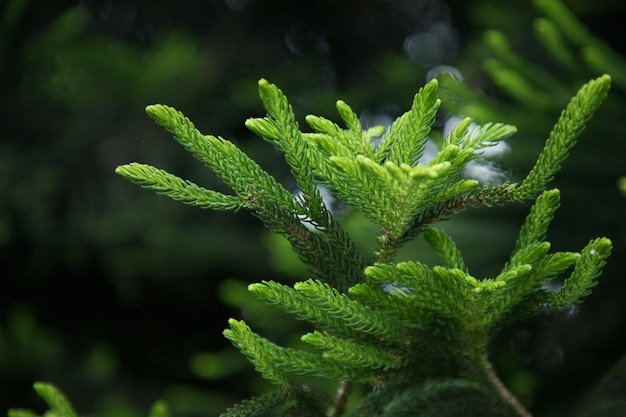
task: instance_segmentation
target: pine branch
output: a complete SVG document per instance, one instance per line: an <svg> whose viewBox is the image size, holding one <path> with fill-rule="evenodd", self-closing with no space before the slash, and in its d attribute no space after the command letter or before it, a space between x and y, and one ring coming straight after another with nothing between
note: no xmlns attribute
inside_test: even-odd
<svg viewBox="0 0 626 417"><path fill-rule="evenodd" d="M467 117L456 124L449 134L444 140L444 147L451 145L457 146L460 148L470 148L478 151L483 148L495 145L504 139L513 135L518 130L515 126L499 123L487 123L481 126L474 124L471 118Z"/></svg>
<svg viewBox="0 0 626 417"><path fill-rule="evenodd" d="M432 321L432 317L426 313L423 309L417 309L413 306L405 302L404 297L399 297L400 291L395 292L390 291L394 287L383 285L379 283L362 283L354 286L349 289L349 293L364 304L393 317L401 322L402 326L409 326L415 328L426 328Z"/></svg>
<svg viewBox="0 0 626 417"><path fill-rule="evenodd" d="M295 216L291 213L283 213L271 206L257 204L255 208L257 215L268 229L275 231L285 236L298 256L308 267L313 274L318 278L328 282L341 291L345 291L351 286L362 280L363 272L366 264L363 258L350 238L336 221L328 213L329 219L323 223L328 226L315 225L316 229L312 232L301 218Z"/></svg>
<svg viewBox="0 0 626 417"><path fill-rule="evenodd" d="M399 367L403 364L399 356L387 347L373 344L356 341L330 335L326 332L314 331L316 332L304 334L301 339L305 342L325 351L323 355L324 357L348 364L351 366L386 370Z"/></svg>
<svg viewBox="0 0 626 417"><path fill-rule="evenodd" d="M309 280L295 284L293 288L278 283L267 281L257 284L251 284L248 289L261 299L282 309L287 312L295 314L302 320L306 320L319 325L325 329L353 338L364 338L369 335L400 343L405 340L405 335L398 330L393 318L372 309L347 297L328 285L319 281Z"/></svg>
<svg viewBox="0 0 626 417"><path fill-rule="evenodd" d="M250 285L248 289L261 299L316 325L318 329L301 337L303 341L323 351L316 353L278 346L252 331L244 321L231 320L225 334L265 378L284 387L283 391L237 405L223 416L250 416L278 410L283 416L319 416L325 414L320 403L305 391L291 394L290 375L314 376L339 381L342 387L357 383L369 384L374 388L351 415L409 416L418 411L426 416L457 412L457 397L475 410L505 402L522 417L524 411L481 359L492 336L503 325L536 313L545 306L559 311L581 301L592 289L612 248L607 238L593 240L580 254L568 252L551 253L546 231L559 204L559 190L544 191L610 87L610 77L603 76L586 84L563 111L533 169L522 183L485 187L462 177L462 170L485 149L514 134L515 127L497 123L474 125L469 117L461 121L444 140L442 148L427 164L418 164L440 103L437 81L429 82L415 97L411 109L396 120L376 147L373 140L385 130L380 126L363 131L356 113L342 100L336 106L347 130L322 117L308 116L306 120L316 133L301 133L288 100L277 87L261 79L258 89L268 116L247 121L245 125L281 150L303 195L295 197L239 149L223 138L201 135L184 115L167 106L149 106L147 112L232 189L234 196L208 190L159 169L136 163L119 167L117 173L134 182L185 203L219 210L247 208L253 212L267 228L284 236L315 277L291 287L270 281ZM496 278L478 279L471 275L456 244L449 235L429 225L470 207L526 201L543 191L530 210L508 263ZM343 201L381 227L375 264L369 265L320 197L319 185L326 185ZM417 261L390 263L399 246L423 232L442 265L431 267ZM573 266L573 270L560 291L551 292L541 287ZM340 396L332 414L342 413L345 395ZM490 382L492 391L485 390L479 383ZM455 399L450 407L438 400Z"/></svg>
<svg viewBox="0 0 626 417"><path fill-rule="evenodd" d="M275 145L284 155L286 161L291 168L292 174L301 192L312 219L318 221L325 218L325 207L316 184L312 168L307 157L308 151L307 146L287 98L277 86L263 79L259 80L259 95L267 112L267 117L262 119L250 119L246 121L246 126L251 130Z"/></svg>
<svg viewBox="0 0 626 417"><path fill-rule="evenodd" d="M255 204L261 202L266 205L283 208L290 213L307 214L303 207L294 201L292 194L288 191L243 152L230 142L224 139L208 135L202 135L188 119L181 113L170 107L162 105L153 105L146 108L148 115L174 135L175 139L186 149L213 171L241 197L247 199L250 205L254 209Z"/></svg>
<svg viewBox="0 0 626 417"><path fill-rule="evenodd" d="M165 171L147 165L135 163L132 163L127 165L119 166L115 172L128 180L145 188L152 189L175 200L180 201L186 204L208 209L221 210L238 210L246 205L246 200L236 196L231 196L203 188L190 181L182 179Z"/></svg>
<svg viewBox="0 0 626 417"><path fill-rule="evenodd" d="M419 310L428 310L439 316L456 319L460 322L466 321L467 317L476 314L475 294L473 290L472 279L462 271L438 267L431 269L420 262L403 262L396 265L384 264L368 267L366 271L366 277L373 282L386 286L386 291L395 297L404 299L405 303L418 308L416 315L420 315ZM420 321L420 317L413 317L413 321Z"/></svg>
<svg viewBox="0 0 626 417"><path fill-rule="evenodd" d="M580 256L576 261L572 274L565 281L562 288L556 292L549 293L546 300L548 307L554 310L564 310L576 304L581 302L583 298L591 293L591 289L597 284L597 279L600 275L612 248L611 242L606 238L598 238L591 241L581 252Z"/></svg>
<svg viewBox="0 0 626 417"><path fill-rule="evenodd" d="M336 104L339 113L349 129L345 130L336 124L329 120L319 116L309 115L306 118L307 123L317 132L324 135L328 138L332 138L332 141L345 149L342 155L362 155L370 158L374 158L374 149L371 135L382 134L379 127L367 132L362 131L358 117L348 105L339 99ZM329 142L324 144L328 146ZM334 156L338 154L333 152ZM326 152L329 152L327 147Z"/></svg>
<svg viewBox="0 0 626 417"><path fill-rule="evenodd" d="M560 202L560 192L556 189L548 191L544 191L536 200L520 231L513 255L511 257L510 264L513 266L517 265L516 260L519 252L532 245L543 241L547 234L548 227L552 221L555 213L559 206Z"/></svg>
<svg viewBox="0 0 626 417"><path fill-rule="evenodd" d="M483 125L472 127L471 125L466 138L464 139L463 143L465 147L474 149L475 151L479 151L484 148L497 145L499 143L503 140L513 135L517 132L517 128L511 125L500 123L487 123Z"/></svg>
<svg viewBox="0 0 626 417"><path fill-rule="evenodd" d="M441 102L438 97L438 80L432 80L422 88L415 96L411 109L395 120L383 138L376 153L378 163L385 159L399 165L403 164L412 165L420 159L432 125Z"/></svg>
<svg viewBox="0 0 626 417"><path fill-rule="evenodd" d="M252 332L245 322L229 319L230 329L224 330L224 335L249 358L256 368L265 378L278 385L287 385L286 374L305 375L320 377L338 381L347 380L362 383L372 382L376 376L375 370L359 367L348 366L345 362L339 360L326 358L307 352L278 346Z"/></svg>
<svg viewBox="0 0 626 417"><path fill-rule="evenodd" d="M569 103L551 132L545 146L534 167L516 190L515 199L519 201L527 199L544 190L553 177L560 170L562 162L567 158L570 149L574 146L578 137L585 127L585 123L589 120L605 98L610 87L611 77L607 75L603 76L589 82L583 86Z"/></svg>
<svg viewBox="0 0 626 417"><path fill-rule="evenodd" d="M508 263L504 268L501 274L505 274L510 270L521 265L532 265L540 261L547 254L551 247L550 242L536 242L528 245L516 251Z"/></svg>
<svg viewBox="0 0 626 417"><path fill-rule="evenodd" d="M468 272L461 254L455 243L450 236L440 229L429 228L424 231L424 237L434 251L438 259L445 267L453 269L458 269L466 273Z"/></svg>
<svg viewBox="0 0 626 417"><path fill-rule="evenodd" d="M332 181L333 188L337 190L342 199L371 220L388 230L393 235L397 235L404 224L403 219L407 214L412 212L412 200L407 196L419 195L419 191L425 188L450 165L443 163L428 167L422 166L411 167L407 164L399 165L389 161L381 165L366 157L359 155L355 158L330 157L330 162L336 169L337 176Z"/></svg>
<svg viewBox="0 0 626 417"><path fill-rule="evenodd" d="M507 300L504 314L495 315L492 309L487 309L489 316L486 322L486 327L490 327L494 330L507 324L523 320L538 314L546 305L546 295L550 293L541 286L552 281L558 277L573 265L580 257L580 253L564 252L559 252L552 254L548 254L539 262L534 267L533 273L524 280L517 280L513 285L509 284L503 291L502 298Z"/></svg>
<svg viewBox="0 0 626 417"><path fill-rule="evenodd" d="M360 121L358 116L352 109L349 105L342 100L338 100L336 103L336 108L342 119L345 123L348 129L358 136L361 142L363 148L372 149L371 143L364 141L365 137L364 137ZM365 149L363 154L368 151ZM360 152L356 152L357 154Z"/></svg>
<svg viewBox="0 0 626 417"><path fill-rule="evenodd" d="M300 258L307 263L318 277L327 279L339 288L345 289L358 281L364 267L364 261L351 240L322 205L310 204L315 198L312 189L306 207L301 204L279 183L233 144L223 139L212 136L206 136L197 131L192 123L179 112L168 106L148 106L147 112L158 123L174 134L176 140L212 170L234 190L241 199L245 199L245 207L253 211L269 229L285 235ZM163 171L138 172L137 168L131 169L120 167L118 173L131 176L134 181L149 184L154 188L167 184L171 187L167 195L183 199L194 198L181 194L181 187L191 188L191 183L182 184ZM290 131L296 139L291 142L280 142L283 149L293 154L292 159L304 158L301 136ZM289 126L291 112L280 112L285 103L279 100L278 106L268 97L268 106L277 118L282 117L285 131ZM235 198L216 194L209 195L211 199L220 201L209 203L221 208L234 203ZM326 233L312 235L303 223L303 219L313 222L314 226ZM300 161L296 171L300 172L304 181L310 173L304 168L305 162ZM278 94L270 85L261 83L266 94Z"/></svg>
<svg viewBox="0 0 626 417"><path fill-rule="evenodd" d="M294 288L302 293L316 305L319 310L324 311L325 314L332 316L339 320L343 321L343 326L357 332L353 337L359 337L359 334L364 334L376 336L382 341L401 343L405 340L404 335L402 335L394 318L351 299L346 295L339 292L327 284L317 281L309 280L307 281L295 284Z"/></svg>

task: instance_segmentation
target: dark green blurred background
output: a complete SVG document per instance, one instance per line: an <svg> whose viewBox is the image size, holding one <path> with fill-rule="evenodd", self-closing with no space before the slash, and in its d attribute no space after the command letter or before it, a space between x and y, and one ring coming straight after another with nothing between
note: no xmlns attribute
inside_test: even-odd
<svg viewBox="0 0 626 417"><path fill-rule="evenodd" d="M333 103L341 97L363 116L364 124L386 124L409 107L413 96L432 71L460 72L468 89L484 96L505 122L517 124L520 131L509 142L512 152L496 162L513 182L529 171L559 113L582 83L601 74L576 60L571 68L558 67L533 36L533 22L541 13L526 1L392 0L308 1L240 0L118 1L114 0L56 1L0 0L0 255L2 282L0 293L0 413L10 407L44 408L31 389L35 380L53 381L67 393L80 413L101 416L141 416L158 397L168 400L176 416L216 416L232 403L266 387L220 334L229 316L243 317L257 323L263 334L285 339L292 322L277 328L277 313L247 299L245 284L262 279L297 280L307 277L280 240L268 235L250 215L203 211L182 205L125 182L114 174L115 166L133 161L147 162L209 187L223 189L216 179L143 114L146 104L168 104L184 112L201 131L234 140L275 176L289 184L288 172L276 151L243 128L244 119L262 114L255 83L261 76L279 85L289 98L302 124L305 114L319 114L337 121ZM608 236L615 244L614 254L592 296L570 316L546 316L504 331L493 347L493 359L504 380L539 415L568 416L623 355L626 347L625 294L626 198L617 191L617 179L626 174L625 89L616 85L554 184L562 190L562 202L549 236L555 250L579 250L591 237ZM528 207L507 207L464 213L446 225L459 244L475 276L495 274L511 250ZM521 104L493 82L483 64L493 54L482 38L486 29L501 29L517 52L561 81L558 89L544 92L550 103ZM577 1L566 3L596 37L624 54L621 38L626 8L620 0ZM349 228L359 240L369 229L348 217ZM420 258L419 243L405 255ZM573 57L581 52L572 44Z"/></svg>

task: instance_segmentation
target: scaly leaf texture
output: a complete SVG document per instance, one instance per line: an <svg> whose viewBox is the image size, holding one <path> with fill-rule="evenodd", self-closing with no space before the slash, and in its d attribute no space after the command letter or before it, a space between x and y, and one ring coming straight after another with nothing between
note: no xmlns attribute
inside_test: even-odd
<svg viewBox="0 0 626 417"><path fill-rule="evenodd" d="M458 269L466 273L469 271L466 266L461 253L455 243L450 236L441 229L429 228L424 231L424 237L435 253L439 261L447 268Z"/></svg>
<svg viewBox="0 0 626 417"><path fill-rule="evenodd" d="M342 156L353 155L351 156L362 155L370 158L374 158L373 135L382 135L381 126L366 131L362 131L359 119L350 106L339 99L336 104L338 112L346 124L349 129L343 129L332 121L319 116L309 115L306 118L307 123L319 134L327 135L337 145L343 148ZM334 151L332 155L338 155Z"/></svg>
<svg viewBox="0 0 626 417"><path fill-rule="evenodd" d="M427 182L436 176L439 169L443 169L444 165L428 167L397 164L388 160L381 164L371 157L371 152L360 153L361 150L373 149L370 144L368 149L352 131L345 131L335 124L325 119L314 116L307 116L307 122L319 133L306 135L312 146L310 156L319 177L323 178L324 184L335 191L338 197L371 220L386 229L390 229L392 234L400 229L403 223L402 219L413 211L411 206L419 189L427 188Z"/></svg>
<svg viewBox="0 0 626 417"><path fill-rule="evenodd" d="M288 312L296 314L299 318L319 325L323 328L351 338L366 338L374 336L399 343L404 341L405 335L397 329L397 324L393 317L371 309L361 303L349 298L327 284L317 280L308 280L304 282L296 283L293 288L285 285L270 281L250 285L248 289L261 299Z"/></svg>
<svg viewBox="0 0 626 417"><path fill-rule="evenodd" d="M561 165L568 155L570 150L575 144L577 138L584 129L586 123L592 116L606 97L611 84L611 77L606 74L585 84L572 99L566 107L550 134L545 146L535 165L516 190L514 197L518 201L527 199L544 190L557 172L561 169Z"/></svg>
<svg viewBox="0 0 626 417"><path fill-rule="evenodd" d="M478 125L472 122L472 118L464 118L451 130L449 134L444 140L444 147L448 145L454 145L465 149L470 148L478 151L487 147L496 145L501 141L513 135L518 130L515 126L499 123L487 123L483 125Z"/></svg>
<svg viewBox="0 0 626 417"><path fill-rule="evenodd" d="M424 309L418 310L412 305L405 302L404 297L400 297L402 288L391 285L376 283L362 283L354 286L349 289L349 294L364 304L393 317L401 322L403 326L406 325L415 328L424 328L432 323L432 316L423 313ZM396 290L397 288L398 292L391 290Z"/></svg>
<svg viewBox="0 0 626 417"><path fill-rule="evenodd" d="M294 230L298 226L284 224L276 229L285 230L285 235L301 258L312 268L318 277L324 277L343 290L358 280L363 267L364 262L350 238L336 221L326 207L321 197L315 177L311 160L312 151L305 136L300 132L299 127L287 98L277 86L261 78L259 82L259 95L267 112L267 117L260 119L249 119L246 123L247 127L276 146L284 155L304 199L302 206L308 213L303 220L324 234L314 237L303 237L301 229L296 233L288 233L287 230ZM317 251L321 252L321 256L313 258L308 254ZM272 223L280 223L279 219L273 218ZM333 133L343 132L340 128Z"/></svg>
<svg viewBox="0 0 626 417"><path fill-rule="evenodd" d="M287 374L306 375L320 377L338 381L345 380L363 383L372 382L376 376L376 370L366 368L351 366L345 362L338 359L325 358L320 355L294 349L281 347L259 336L250 329L245 322L229 319L230 329L224 330L224 335L249 358L256 368L265 378L278 385L287 385Z"/></svg>
<svg viewBox="0 0 626 417"><path fill-rule="evenodd" d="M504 283L499 287L496 295L485 302L485 327L494 330L507 323L522 319L538 313L540 309L546 306L555 310L563 310L569 308L580 301L591 292L591 288L597 284L597 278L605 264L611 250L611 241L605 238L599 238L592 241L580 253L560 252L553 254L546 254L550 247L547 242L533 244L527 248L527 252L536 251L534 255L526 255L533 264L525 264L512 267L501 274L496 278L496 282ZM556 278L572 266L573 264L575 269L559 291L554 292L541 288L542 285Z"/></svg>
<svg viewBox="0 0 626 417"><path fill-rule="evenodd" d="M257 209L257 214L267 227L284 235L296 253L309 269L317 278L322 279L342 291L346 291L349 287L362 280L363 273L366 263L352 241L342 228L334 221L327 222L328 227L321 230L312 231L306 227L301 218L284 214L269 207L262 210Z"/></svg>
<svg viewBox="0 0 626 417"><path fill-rule="evenodd" d="M494 186L477 186L477 181L469 180L462 180L447 187L438 187L430 191L437 197L436 202L431 204L416 212L409 226L395 244L400 245L422 233L428 226L437 222L443 220L468 208L478 206L489 207L519 200L517 194L517 184L507 182L503 184Z"/></svg>
<svg viewBox="0 0 626 417"><path fill-rule="evenodd" d="M375 336L387 343L402 343L404 339L394 318L378 311L373 310L341 293L327 284L319 281L308 280L294 285L295 289L301 292L310 300L326 315L343 321L343 326L357 333L349 336L357 338L365 334Z"/></svg>
<svg viewBox="0 0 626 417"><path fill-rule="evenodd" d="M262 78L259 82L259 95L267 112L267 117L260 119L249 119L246 123L247 127L273 144L283 153L286 161L290 167L293 176L303 196L312 219L319 221L326 218L324 213L325 207L316 183L312 169L307 157L308 151L306 141L300 130L291 106L282 91L275 85Z"/></svg>
<svg viewBox="0 0 626 417"><path fill-rule="evenodd" d="M440 316L450 318L461 323L466 321L468 314L476 313L475 296L471 280L463 271L438 267L432 269L420 262L403 262L396 265L382 264L371 266L366 269L366 278L382 286L391 295L403 300L406 304L415 308L416 316L410 320L418 322L423 319L418 316L425 310Z"/></svg>
<svg viewBox="0 0 626 417"><path fill-rule="evenodd" d="M468 162L477 156L474 147L478 150L496 143L514 133L516 128L508 125L494 124L469 128L469 118L451 133L453 137L427 166L420 165L413 167L407 164L398 165L389 159L381 165L369 157L357 153L350 139L334 140L334 137L345 137L345 131L326 119L308 115L307 122L320 133L308 136L318 152L312 159L316 165L321 176L331 179L326 183L336 191L341 198L371 220L383 227L389 248L382 249L390 253L395 250L394 244L404 242L398 237L406 235L409 226L418 215L419 210L465 193L478 185L476 180L460 180L456 179ZM416 97L416 103L423 103L430 97L427 93L420 102ZM437 92L434 83L428 93ZM421 107L415 104L413 110ZM402 117L409 117L409 113Z"/></svg>
<svg viewBox="0 0 626 417"><path fill-rule="evenodd" d="M568 252L560 252L547 255L533 267L533 271L524 279L519 279L503 288L501 299L506 300L505 308L499 311L500 314L494 314L495 310L491 308L486 309L487 313L485 322L487 327L494 331L510 323L526 319L539 313L546 305L545 298L547 291L542 286L558 277L573 265L580 257L580 253Z"/></svg>
<svg viewBox="0 0 626 417"><path fill-rule="evenodd" d="M365 367L373 369L383 369L385 370L398 367L403 364L399 356L395 355L393 350L380 345L351 340L334 336L325 332L313 331L315 332L306 334L300 339L309 344L325 351L323 355L325 358L329 358L344 362L352 366Z"/></svg>
<svg viewBox="0 0 626 417"><path fill-rule="evenodd" d="M465 179L459 180L458 177L468 163L476 157L473 148L468 148L462 149L457 145L448 144L440 151L435 156L429 163L428 167L436 170L437 176L430 181L419 188L418 192L409 193L407 197L408 201L405 205L407 208L403 213L400 222L403 226L401 231L398 235L405 234L420 212L439 203L465 194L478 185L478 181Z"/></svg>
<svg viewBox="0 0 626 417"><path fill-rule="evenodd" d="M213 171L241 197L247 199L252 207L258 203L269 205L273 207L289 208L285 211L306 215L306 212L302 206L294 201L292 194L232 143L222 138L201 134L195 127L192 122L181 113L170 107L162 105L152 105L145 108L148 115L174 135L175 139L186 149Z"/></svg>
<svg viewBox="0 0 626 417"><path fill-rule="evenodd" d="M438 80L432 80L421 88L415 96L411 109L396 119L380 142L377 154L379 163L385 159L399 165L405 164L414 165L421 157L430 131L441 102L438 96Z"/></svg>
<svg viewBox="0 0 626 417"><path fill-rule="evenodd" d="M466 136L462 142L463 146L469 148L479 151L487 147L494 146L501 142L503 140L513 135L517 132L517 128L511 125L500 123L487 123L483 125L471 125Z"/></svg>
<svg viewBox="0 0 626 417"><path fill-rule="evenodd" d="M175 200L180 201L186 204L203 208L218 210L238 210L246 205L246 200L240 197L227 195L201 187L190 181L182 179L163 170L147 165L136 163L132 163L126 165L120 166L116 169L116 173L129 180L145 188L152 189Z"/></svg>
<svg viewBox="0 0 626 417"><path fill-rule="evenodd" d="M384 133L384 126L376 126L371 128L366 131L363 131L358 115L354 112L350 106L342 100L337 100L336 107L342 119L351 133L353 140L349 142L351 148L356 155L361 154L371 158L375 158L375 153L373 144L373 140Z"/></svg>
<svg viewBox="0 0 626 417"><path fill-rule="evenodd" d="M282 404L288 400L287 389L284 390L270 393L245 400L235 405L219 416L221 417L256 417L266 415L273 408Z"/></svg>
<svg viewBox="0 0 626 417"><path fill-rule="evenodd" d="M390 235L399 235L406 223L402 220L412 214L415 196L423 189L447 167L445 163L429 167L419 166L412 167L406 164L398 165L388 160L382 166L361 154L354 158L331 157L330 161L337 169L337 174L332 181L333 188L337 190L342 199L371 220L390 231Z"/></svg>
<svg viewBox="0 0 626 417"><path fill-rule="evenodd" d="M245 201L245 207L253 211L269 229L285 235L298 255L318 277L323 277L344 290L358 281L364 268L364 261L349 237L321 204L314 204L316 208L313 212L310 206L301 204L296 198L257 164L233 144L221 138L202 135L186 117L174 109L163 105L147 106L147 113L160 125L164 127L174 135L175 139L218 175L222 180L232 188L240 199ZM119 174L131 176L133 181L148 184L158 183L159 190L173 197L185 199L194 197L181 194L180 187L193 188L189 183L182 184L171 175L161 171L149 170L134 168L119 167ZM209 200L204 199L205 204L214 208L225 208L235 203L235 197L210 193ZM323 234L311 233L302 221L313 222L311 216L316 216L314 226L324 230ZM292 144L283 148L302 157L298 146Z"/></svg>
<svg viewBox="0 0 626 417"><path fill-rule="evenodd" d="M510 263L515 266L515 253L516 253L533 244L542 242L546 237L548 229L560 204L560 192L557 188L548 191L544 191L536 200L530 210L529 214L526 218L516 242L515 250Z"/></svg>

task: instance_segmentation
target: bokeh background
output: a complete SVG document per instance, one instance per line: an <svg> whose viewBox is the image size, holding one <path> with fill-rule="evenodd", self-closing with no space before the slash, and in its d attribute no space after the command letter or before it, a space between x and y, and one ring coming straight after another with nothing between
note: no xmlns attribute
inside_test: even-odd
<svg viewBox="0 0 626 417"><path fill-rule="evenodd" d="M501 377L538 416L568 416L593 395L599 381L617 366L626 348L626 276L626 198L617 188L618 177L626 175L626 90L622 35L626 4L617 0L569 0L564 3L587 31L581 39L567 33L549 13L525 0L373 0L319 1L237 0L121 1L111 0L57 1L0 0L0 267L0 410L16 407L45 408L32 389L33 381L52 381L65 391L81 414L130 417L145 415L154 401L165 398L176 416L217 416L229 405L268 387L220 334L229 317L247 317L263 335L288 343L290 329L299 325L249 298L245 285L263 279L294 281L307 277L282 240L266 233L249 214L208 212L182 205L125 182L114 174L115 166L134 161L147 162L209 187L222 187L216 179L144 115L145 105L162 102L183 111L201 131L232 139L275 176L289 184L288 172L278 153L244 128L245 118L262 115L256 84L261 76L279 85L289 98L302 125L305 114L319 114L337 121L333 103L341 97L360 114L365 125L387 124L406 110L419 87L438 73L449 73L458 81L442 91L447 103L436 128L442 130L448 117L457 114L518 125L519 131L508 143L510 149L482 167L499 179L518 180L530 169L561 109L584 82L610 69L615 81L609 98L592 121L553 185L562 189L562 202L549 236L555 250L579 250L594 236L610 236L616 249L599 284L585 303L567 314L543 316L503 331L490 352ZM446 224L476 277L494 275L508 257L528 207L500 207L463 213ZM347 227L366 248L368 228L346 216ZM537 35L555 29L556 48L550 51ZM418 245L407 256L420 259L423 248ZM613 390L624 399L624 385Z"/></svg>

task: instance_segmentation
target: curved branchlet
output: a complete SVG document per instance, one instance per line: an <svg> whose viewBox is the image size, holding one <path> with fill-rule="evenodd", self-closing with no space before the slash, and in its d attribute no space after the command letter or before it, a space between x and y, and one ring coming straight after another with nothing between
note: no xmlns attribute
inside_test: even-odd
<svg viewBox="0 0 626 417"><path fill-rule="evenodd" d="M429 244L433 249L440 262L446 267L460 270L464 272L469 272L466 266L461 253L452 238L442 230L433 228L425 229L424 236Z"/></svg>
<svg viewBox="0 0 626 417"><path fill-rule="evenodd" d="M413 165L421 158L430 131L441 102L438 96L438 80L432 80L422 88L415 96L411 109L396 120L382 139L376 152L377 162L390 161L398 165L406 164Z"/></svg>
<svg viewBox="0 0 626 417"><path fill-rule="evenodd" d="M561 165L568 156L570 149L574 146L579 135L584 129L587 122L597 110L606 97L611 83L611 77L606 74L585 84L571 100L563 111L551 132L544 148L535 165L516 190L514 197L517 201L531 198L546 189L547 184L551 181L556 173L561 169Z"/></svg>
<svg viewBox="0 0 626 417"><path fill-rule="evenodd" d="M362 383L372 383L376 378L376 369L364 366L351 366L342 358L330 358L304 351L279 346L253 332L245 322L232 319L228 321L231 328L224 331L224 335L245 354L263 376L272 382L279 385L288 385L289 375L305 375L325 378L338 381L347 380Z"/></svg>
<svg viewBox="0 0 626 417"><path fill-rule="evenodd" d="M576 304L580 303L582 299L591 293L591 288L598 284L597 280L612 250L612 245L610 240L606 238L598 238L591 241L581 252L575 263L573 272L564 282L563 286L559 291L548 293L546 299L548 308L555 310L565 310Z"/></svg>
<svg viewBox="0 0 626 417"><path fill-rule="evenodd" d="M307 157L307 145L304 137L300 130L291 106L285 96L279 88L262 78L259 82L259 95L267 112L267 117L260 119L248 119L245 126L274 145L283 153L286 161L290 167L293 176L301 192L310 216L315 221L324 221L326 217L324 204L316 184L312 167Z"/></svg>
<svg viewBox="0 0 626 417"><path fill-rule="evenodd" d="M127 179L145 188L152 189L175 200L180 201L186 204L208 209L221 210L231 210L235 211L247 205L247 200L241 197L227 195L201 187L190 181L182 179L163 170L148 165L136 163L132 163L117 168L116 172Z"/></svg>

